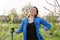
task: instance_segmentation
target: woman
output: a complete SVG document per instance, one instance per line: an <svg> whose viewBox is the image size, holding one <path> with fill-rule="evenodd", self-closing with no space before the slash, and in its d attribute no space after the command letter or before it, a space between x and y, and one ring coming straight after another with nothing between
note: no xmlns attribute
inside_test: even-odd
<svg viewBox="0 0 60 40"><path fill-rule="evenodd" d="M22 21L21 28L20 27L17 31L17 33L19 33L23 32L24 36L24 39L22 40L44 40L42 36L40 35L40 31L39 31L41 23L42 24L46 27L42 28L47 31L48 30L50 29L50 24L45 20L37 16L38 15L38 11L37 7L32 6L29 10L29 16L28 17L23 19Z"/></svg>

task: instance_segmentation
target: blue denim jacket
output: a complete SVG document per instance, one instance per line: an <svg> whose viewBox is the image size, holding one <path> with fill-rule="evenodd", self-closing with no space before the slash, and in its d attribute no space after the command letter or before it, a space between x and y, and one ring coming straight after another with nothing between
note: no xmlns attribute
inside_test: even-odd
<svg viewBox="0 0 60 40"><path fill-rule="evenodd" d="M34 22L36 27L36 31L38 39L39 40L44 40L42 36L41 35L39 29L40 31L40 26L42 23L45 27L44 26L44 30L49 30L50 28L50 24L45 20L39 17L35 18L34 17ZM28 40L26 38L26 34L27 30L26 29L28 22L28 18L24 18L22 21L21 27L17 30L17 33L19 33L23 32L24 36L23 35L23 40Z"/></svg>

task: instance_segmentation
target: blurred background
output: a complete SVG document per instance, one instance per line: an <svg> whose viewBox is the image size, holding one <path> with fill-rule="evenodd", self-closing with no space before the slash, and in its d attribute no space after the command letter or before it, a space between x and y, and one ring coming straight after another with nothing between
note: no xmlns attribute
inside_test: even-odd
<svg viewBox="0 0 60 40"><path fill-rule="evenodd" d="M27 17L29 8L32 6L36 6L38 8L39 12L38 16L43 18L49 22L50 22L51 26L51 29L48 31L42 31L42 28L45 26L41 25L40 32L42 36L43 36L45 40L60 40L60 0L0 0L0 40L11 40L11 35L10 31L11 33L11 28L14 28L15 30L14 35L13 36L14 40L22 40L23 38L23 33L17 34L16 35L16 31L20 26L23 18Z"/></svg>

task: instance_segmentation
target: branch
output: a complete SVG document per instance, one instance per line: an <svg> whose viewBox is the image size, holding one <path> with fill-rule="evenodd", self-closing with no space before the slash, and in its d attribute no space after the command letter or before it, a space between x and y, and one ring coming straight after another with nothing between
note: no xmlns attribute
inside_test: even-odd
<svg viewBox="0 0 60 40"><path fill-rule="evenodd" d="M50 12L54 13L54 12L45 7L43 8L47 10Z"/></svg>
<svg viewBox="0 0 60 40"><path fill-rule="evenodd" d="M60 8L60 5L58 1L56 0L57 3Z"/></svg>
<svg viewBox="0 0 60 40"><path fill-rule="evenodd" d="M43 8L47 10L50 12L54 13L54 12L50 10L45 7ZM59 16L60 14L56 12Z"/></svg>
<svg viewBox="0 0 60 40"><path fill-rule="evenodd" d="M47 0L46 1L49 5L56 6L58 5L56 5L50 4Z"/></svg>

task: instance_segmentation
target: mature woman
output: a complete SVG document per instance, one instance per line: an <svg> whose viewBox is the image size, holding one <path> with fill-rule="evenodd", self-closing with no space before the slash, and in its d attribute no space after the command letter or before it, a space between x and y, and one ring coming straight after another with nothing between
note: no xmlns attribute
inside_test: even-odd
<svg viewBox="0 0 60 40"><path fill-rule="evenodd" d="M47 31L48 30L50 29L50 24L45 20L44 19L37 16L38 15L38 11L37 7L32 6L29 10L29 16L23 19L22 21L21 28L20 27L17 31L17 33L19 33L23 32L24 36L23 40L44 40L40 33L39 28L40 30L40 25L42 24L46 27L42 28Z"/></svg>

